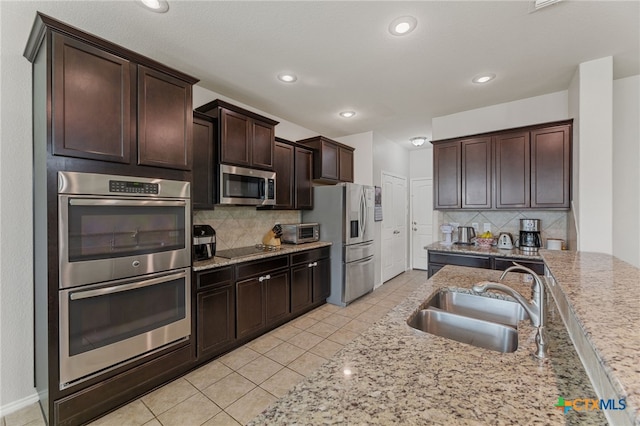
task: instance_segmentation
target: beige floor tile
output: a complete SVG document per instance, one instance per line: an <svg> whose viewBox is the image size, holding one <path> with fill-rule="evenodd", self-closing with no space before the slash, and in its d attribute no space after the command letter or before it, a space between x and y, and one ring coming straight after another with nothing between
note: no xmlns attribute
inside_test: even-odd
<svg viewBox="0 0 640 426"><path fill-rule="evenodd" d="M330 324L339 328L343 326L353 319L352 318L335 313L323 319L322 322Z"/></svg>
<svg viewBox="0 0 640 426"><path fill-rule="evenodd" d="M286 324L269 333L273 336L282 340L286 341L290 339L296 335L302 332L302 330L298 328L288 324Z"/></svg>
<svg viewBox="0 0 640 426"><path fill-rule="evenodd" d="M199 392L198 393L157 417L163 426L173 426L196 425L200 425L222 411L216 404Z"/></svg>
<svg viewBox="0 0 640 426"><path fill-rule="evenodd" d="M227 408L225 411L241 424L246 424L271 404L277 400L277 398L261 388L257 387Z"/></svg>
<svg viewBox="0 0 640 426"><path fill-rule="evenodd" d="M372 324L377 321L381 318L385 316L387 312L367 310L356 317L355 319L368 323Z"/></svg>
<svg viewBox="0 0 640 426"><path fill-rule="evenodd" d="M157 416L183 401L196 394L199 391L184 378L180 378L141 398L142 402Z"/></svg>
<svg viewBox="0 0 640 426"><path fill-rule="evenodd" d="M338 351L344 347L344 345L334 342L330 340L324 340L309 350L309 352L327 359L333 357Z"/></svg>
<svg viewBox="0 0 640 426"><path fill-rule="evenodd" d="M204 390L203 393L216 404L224 409L249 392L257 386L254 383L239 374L234 372Z"/></svg>
<svg viewBox="0 0 640 426"><path fill-rule="evenodd" d="M266 334L248 343L246 346L247 347L261 354L263 354L267 352L285 341L270 334Z"/></svg>
<svg viewBox="0 0 640 426"><path fill-rule="evenodd" d="M352 318L356 317L365 311L373 305L363 302L359 302L361 303L349 305L338 312L340 315L347 316Z"/></svg>
<svg viewBox="0 0 640 426"><path fill-rule="evenodd" d="M265 354L269 358L283 365L286 365L304 353L305 350L287 342L285 342Z"/></svg>
<svg viewBox="0 0 640 426"><path fill-rule="evenodd" d="M234 371L219 361L215 360L186 375L185 378L187 380L198 389L202 390L233 372Z"/></svg>
<svg viewBox="0 0 640 426"><path fill-rule="evenodd" d="M326 311L321 308L317 308L306 315L309 316L307 317L320 321L327 317L331 315L331 312Z"/></svg>
<svg viewBox="0 0 640 426"><path fill-rule="evenodd" d="M339 311L344 308L339 306L327 303L321 307L322 310L330 313L334 313Z"/></svg>
<svg viewBox="0 0 640 426"><path fill-rule="evenodd" d="M314 346L318 343L323 340L323 338L314 334L304 331L303 332L291 338L288 342L305 350L307 350Z"/></svg>
<svg viewBox="0 0 640 426"><path fill-rule="evenodd" d="M155 418L153 418L153 419L143 425L144 426L162 426L162 424Z"/></svg>
<svg viewBox="0 0 640 426"><path fill-rule="evenodd" d="M382 306L392 308L394 307L399 303L394 300L390 298L383 298L377 302L376 306Z"/></svg>
<svg viewBox="0 0 640 426"><path fill-rule="evenodd" d="M359 336L359 334L349 330L342 328L327 338L332 341L345 345L354 339Z"/></svg>
<svg viewBox="0 0 640 426"><path fill-rule="evenodd" d="M319 322L311 326L305 331L312 333L321 337L325 338L337 331L339 327L329 324L323 322Z"/></svg>
<svg viewBox="0 0 640 426"><path fill-rule="evenodd" d="M366 321L367 322L357 319L353 319L342 327L343 330L347 330L360 334L369 328L372 324L372 322Z"/></svg>
<svg viewBox="0 0 640 426"><path fill-rule="evenodd" d="M230 415L223 411L215 416L211 419L204 423L202 426L240 426L240 424L234 419Z"/></svg>
<svg viewBox="0 0 640 426"><path fill-rule="evenodd" d="M261 384L260 387L279 398L282 397L290 391L294 386L305 378L304 376L294 371L287 368L284 368Z"/></svg>
<svg viewBox="0 0 640 426"><path fill-rule="evenodd" d="M290 322L289 324L293 326L302 330L305 330L315 324L318 323L318 320L311 318L307 316L302 316Z"/></svg>
<svg viewBox="0 0 640 426"><path fill-rule="evenodd" d="M223 356L218 360L230 368L236 370L260 356L259 353L245 346L243 346Z"/></svg>
<svg viewBox="0 0 640 426"><path fill-rule="evenodd" d="M92 426L120 426L125 424L133 426L142 425L154 419L154 415L145 405L141 400L136 400L107 415L89 424Z"/></svg>
<svg viewBox="0 0 640 426"><path fill-rule="evenodd" d="M298 373L304 376L308 376L317 370L323 363L328 361L324 358L309 352L306 352L288 365L288 369L289 368Z"/></svg>
<svg viewBox="0 0 640 426"><path fill-rule="evenodd" d="M41 422L44 426L44 419L40 408L39 403L36 402L25 407L21 409L9 414L2 418L6 425L7 426L21 426L26 425L33 422ZM33 423L36 424L41 424L39 423Z"/></svg>
<svg viewBox="0 0 640 426"><path fill-rule="evenodd" d="M237 372L254 383L259 385L284 367L282 365L265 356L261 356L237 370Z"/></svg>

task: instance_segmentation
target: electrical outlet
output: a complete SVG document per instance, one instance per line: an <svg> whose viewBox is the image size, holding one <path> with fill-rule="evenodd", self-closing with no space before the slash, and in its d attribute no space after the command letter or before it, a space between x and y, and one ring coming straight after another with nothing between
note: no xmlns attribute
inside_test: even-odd
<svg viewBox="0 0 640 426"><path fill-rule="evenodd" d="M484 223L483 226L483 232L491 232L491 223Z"/></svg>
<svg viewBox="0 0 640 426"><path fill-rule="evenodd" d="M473 225L472 226L476 232L477 234L479 230L479 224L475 222L471 224Z"/></svg>
<svg viewBox="0 0 640 426"><path fill-rule="evenodd" d="M530 274L523 274L523 282L526 283L532 283L533 281L533 276Z"/></svg>

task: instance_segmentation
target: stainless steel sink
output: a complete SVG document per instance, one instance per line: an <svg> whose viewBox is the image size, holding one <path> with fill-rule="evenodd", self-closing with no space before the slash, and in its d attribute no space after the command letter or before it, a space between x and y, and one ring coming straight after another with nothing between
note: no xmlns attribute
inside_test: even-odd
<svg viewBox="0 0 640 426"><path fill-rule="evenodd" d="M480 347L501 352L514 352L518 347L518 333L515 327L477 319L429 308L420 310L408 320L408 324L412 327L421 331Z"/></svg>
<svg viewBox="0 0 640 426"><path fill-rule="evenodd" d="M437 293L426 303L426 307L434 307L449 312L465 316L512 326L517 326L518 322L528 318L527 314L520 304L515 302L453 291L443 290Z"/></svg>
<svg viewBox="0 0 640 426"><path fill-rule="evenodd" d="M501 352L514 352L518 347L517 323L529 317L521 305L515 302L448 290L442 290L435 294L414 313L407 321L408 325L421 331L480 347Z"/></svg>

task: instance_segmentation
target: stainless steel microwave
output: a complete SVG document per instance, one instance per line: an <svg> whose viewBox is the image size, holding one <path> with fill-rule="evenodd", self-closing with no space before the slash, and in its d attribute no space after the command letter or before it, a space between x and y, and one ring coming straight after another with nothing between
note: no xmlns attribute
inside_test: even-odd
<svg viewBox="0 0 640 426"><path fill-rule="evenodd" d="M319 229L320 225L317 223L302 223L298 224L281 224L282 232L281 241L286 243L299 244L310 242L314 242L319 240Z"/></svg>
<svg viewBox="0 0 640 426"><path fill-rule="evenodd" d="M274 172L246 168L221 164L220 168L219 185L218 204L246 205L254 205L258 206L267 205L275 205L276 199L276 173Z"/></svg>

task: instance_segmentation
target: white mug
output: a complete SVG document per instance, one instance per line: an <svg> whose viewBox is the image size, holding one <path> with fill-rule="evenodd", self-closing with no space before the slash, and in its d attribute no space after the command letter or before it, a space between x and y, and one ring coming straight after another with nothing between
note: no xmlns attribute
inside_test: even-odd
<svg viewBox="0 0 640 426"><path fill-rule="evenodd" d="M564 240L558 239L547 239L547 249L552 250L562 250L564 244Z"/></svg>

